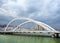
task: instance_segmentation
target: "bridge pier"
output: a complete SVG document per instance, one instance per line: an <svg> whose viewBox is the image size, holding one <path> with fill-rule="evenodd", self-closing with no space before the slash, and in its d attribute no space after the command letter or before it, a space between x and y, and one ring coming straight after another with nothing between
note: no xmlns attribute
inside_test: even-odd
<svg viewBox="0 0 60 43"><path fill-rule="evenodd" d="M52 37L57 38L59 38L59 33L54 33L52 36Z"/></svg>
<svg viewBox="0 0 60 43"><path fill-rule="evenodd" d="M56 33L56 38L59 38L59 33Z"/></svg>

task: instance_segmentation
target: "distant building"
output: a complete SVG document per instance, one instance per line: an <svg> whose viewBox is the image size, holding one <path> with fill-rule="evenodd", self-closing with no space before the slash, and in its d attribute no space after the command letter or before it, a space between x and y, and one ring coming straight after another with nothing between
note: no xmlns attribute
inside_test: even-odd
<svg viewBox="0 0 60 43"><path fill-rule="evenodd" d="M39 31L46 30L44 28L39 25L37 25L33 27L30 29L35 30L41 30Z"/></svg>

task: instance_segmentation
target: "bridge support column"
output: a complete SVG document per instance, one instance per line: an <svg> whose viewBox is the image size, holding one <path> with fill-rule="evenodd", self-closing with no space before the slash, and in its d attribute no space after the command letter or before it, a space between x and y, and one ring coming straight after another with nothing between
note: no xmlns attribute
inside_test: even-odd
<svg viewBox="0 0 60 43"><path fill-rule="evenodd" d="M59 38L59 33L56 33L52 35L52 37L57 38Z"/></svg>
<svg viewBox="0 0 60 43"><path fill-rule="evenodd" d="M59 33L54 33L57 35L54 37L59 38Z"/></svg>

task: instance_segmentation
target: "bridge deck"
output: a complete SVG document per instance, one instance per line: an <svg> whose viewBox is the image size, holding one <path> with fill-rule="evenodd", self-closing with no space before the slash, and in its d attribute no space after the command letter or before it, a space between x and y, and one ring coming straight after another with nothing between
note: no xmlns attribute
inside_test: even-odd
<svg viewBox="0 0 60 43"><path fill-rule="evenodd" d="M12 32L10 33L19 32L28 32L33 33L34 32L38 33L39 32L46 33L50 32L48 33L59 33L60 35L60 31L0 31L1 34L1 32L4 33Z"/></svg>

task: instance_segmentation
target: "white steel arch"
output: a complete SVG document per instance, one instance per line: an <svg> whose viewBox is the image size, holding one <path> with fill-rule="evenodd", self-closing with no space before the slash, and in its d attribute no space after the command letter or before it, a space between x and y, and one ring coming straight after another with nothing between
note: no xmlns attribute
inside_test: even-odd
<svg viewBox="0 0 60 43"><path fill-rule="evenodd" d="M29 22L33 22L41 26L45 29L49 31L52 30L52 31L56 31L56 30L44 23L34 20L29 18L22 17L20 18L16 18L10 21L7 25L5 29L6 32L6 30L11 23L16 20L28 20L26 23ZM25 24L25 23L23 23L19 25ZM15 27L15 29L16 29L16 28Z"/></svg>
<svg viewBox="0 0 60 43"><path fill-rule="evenodd" d="M24 22L20 24L14 29L12 30L15 31L19 28L17 27L20 27L25 24L30 22L32 21L27 21L25 22ZM48 31L54 31L48 27L50 30Z"/></svg>
<svg viewBox="0 0 60 43"><path fill-rule="evenodd" d="M25 22L24 22L20 24L14 29L12 30L15 31L17 30L15 29L19 29L17 28L24 24L32 21L27 21Z"/></svg>

